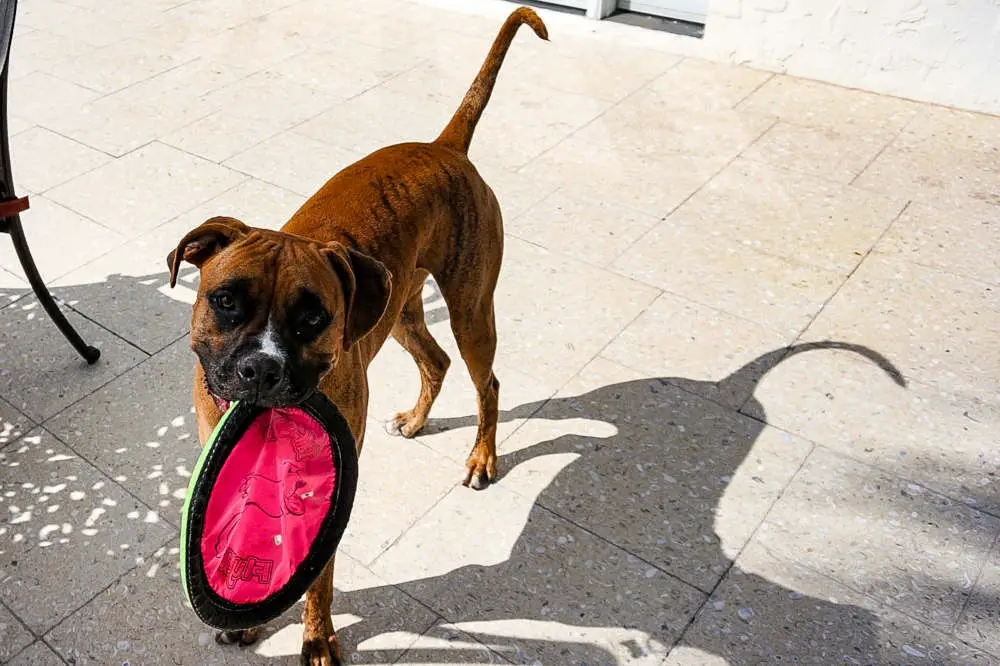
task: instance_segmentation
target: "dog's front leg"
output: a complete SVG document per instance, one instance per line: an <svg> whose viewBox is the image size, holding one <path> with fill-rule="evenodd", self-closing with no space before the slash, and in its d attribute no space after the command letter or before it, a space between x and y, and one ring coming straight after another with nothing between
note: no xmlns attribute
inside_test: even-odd
<svg viewBox="0 0 1000 666"><path fill-rule="evenodd" d="M331 615L333 596L333 580L334 558L331 558L318 577L306 592L303 613L304 630L301 662L303 666L341 666L340 650Z"/></svg>

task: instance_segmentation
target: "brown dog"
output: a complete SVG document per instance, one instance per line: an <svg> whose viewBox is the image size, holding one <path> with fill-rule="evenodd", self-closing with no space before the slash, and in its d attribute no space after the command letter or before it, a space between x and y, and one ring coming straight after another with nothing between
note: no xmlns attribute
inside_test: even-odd
<svg viewBox="0 0 1000 666"><path fill-rule="evenodd" d="M492 370L496 346L493 297L501 264L503 241L501 210L493 193L466 156L474 130L491 95L500 66L520 24L528 24L540 38L547 39L547 28L532 9L519 8L505 21L479 73L449 124L433 143L406 143L381 149L338 173L302 206L279 232L251 228L232 218L212 218L186 235L168 257L172 287L182 260L201 268L201 281L192 319L191 344L198 357L193 390L200 438L204 444L230 401L248 399L266 406L294 405L319 388L339 407L351 427L360 452L365 429L368 396L367 367L390 334L415 358L422 381L415 408L395 416L394 428L406 438L421 431L451 362L425 326L421 292L428 274L435 278L447 305L456 342L476 387L478 399L478 435L468 459L464 484L481 490L497 476L495 444L499 384ZM331 666L339 663L339 648L331 618L333 560L305 595L303 664ZM260 630L220 633L219 642L247 644L256 640Z"/></svg>

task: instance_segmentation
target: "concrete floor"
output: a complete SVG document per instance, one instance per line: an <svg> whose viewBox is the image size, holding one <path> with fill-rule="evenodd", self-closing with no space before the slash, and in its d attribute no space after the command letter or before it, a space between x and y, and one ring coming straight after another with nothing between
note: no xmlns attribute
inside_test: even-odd
<svg viewBox="0 0 1000 666"><path fill-rule="evenodd" d="M464 457L474 438L475 401L433 284L425 292L432 331L456 361L427 431L415 442L384 435L380 422L416 399L419 376L406 354L390 341L372 369L374 392L356 510L339 558L334 612L348 663L701 664L992 664L1000 653L1000 498L997 477L1000 423L1000 120L698 60L633 43L639 29L596 26L574 16L547 14L553 42L517 37L472 152L504 208L508 238L499 299L502 480L480 494L460 486ZM197 452L189 385L193 359L187 339L196 271L186 266L179 288L168 290L165 256L186 230L219 213L274 229L334 171L387 142L433 139L458 104L510 4L479 1L459 11L403 0L145 0L21 0L11 67L12 147L18 190L33 195L24 222L42 271L84 335L104 352L99 365L85 368L36 305L7 241L0 242L0 662L15 664L204 664L295 663L301 626L291 611L252 649L219 648L183 600L177 573L178 511Z"/></svg>

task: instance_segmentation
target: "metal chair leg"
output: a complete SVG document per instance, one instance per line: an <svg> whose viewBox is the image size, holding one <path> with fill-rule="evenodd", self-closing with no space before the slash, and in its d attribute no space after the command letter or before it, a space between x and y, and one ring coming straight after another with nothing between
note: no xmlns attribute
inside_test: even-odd
<svg viewBox="0 0 1000 666"><path fill-rule="evenodd" d="M43 281L32 258L19 218L11 218L7 231L10 235L20 262L31 286L36 296L49 316L65 337L88 364L94 364L101 356L100 350L86 343L77 332L59 308Z"/></svg>

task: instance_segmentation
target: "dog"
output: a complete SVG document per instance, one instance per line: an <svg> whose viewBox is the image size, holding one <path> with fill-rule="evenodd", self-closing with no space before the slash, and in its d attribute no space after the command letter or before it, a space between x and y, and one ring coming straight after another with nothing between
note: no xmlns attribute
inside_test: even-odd
<svg viewBox="0 0 1000 666"><path fill-rule="evenodd" d="M193 391L200 440L204 444L231 401L249 400L271 408L298 404L314 391L322 391L344 414L360 451L364 437L369 389L366 368L390 335L410 353L419 368L422 386L414 408L395 416L391 426L405 438L419 433L441 388L451 360L429 333L423 316L422 289L429 275L435 279L447 304L453 333L478 395L478 431L468 460L463 484L481 490L497 475L496 437L499 383L493 371L497 341L493 302L505 243L498 199L467 157L474 131L489 100L504 58L520 25L527 24L541 40L549 40L546 26L533 10L521 6L505 20L483 64L453 117L433 143L402 143L381 149L338 172L296 211L280 231L252 228L233 218L213 217L185 235L167 258L173 287L183 260L200 268L200 284L192 315L191 346L197 358ZM305 594L302 663L311 666L340 665L340 649L331 619L333 559ZM259 629L219 633L217 642L249 644L259 638Z"/></svg>

